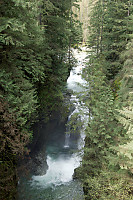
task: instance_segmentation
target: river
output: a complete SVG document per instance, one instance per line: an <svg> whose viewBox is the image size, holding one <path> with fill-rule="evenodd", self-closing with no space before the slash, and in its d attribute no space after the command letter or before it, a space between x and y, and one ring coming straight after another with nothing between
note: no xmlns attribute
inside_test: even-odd
<svg viewBox="0 0 133 200"><path fill-rule="evenodd" d="M41 173L38 175L29 174L27 177L20 177L18 188L18 200L84 200L83 189L81 183L77 180L73 180L73 175L75 167L76 169L80 165L81 157L78 150L82 150L84 143L85 134L84 133L84 128L80 131L80 135L76 137L73 137L72 134L65 134L66 130L65 131L59 127L57 127L54 133L50 136L48 141L46 145L46 150L47 162L48 168L46 174ZM70 100L74 108L68 117L68 121L70 121L72 116L77 112L81 121L85 124L87 121L87 115L88 110L84 106L83 102L79 102L79 96L76 92L80 92L83 90L82 86L85 85L85 80L81 78L82 69L85 65L84 61L86 56L85 48L83 48L82 51L74 50L74 55L78 62L76 67L72 69L69 77L67 81L67 88L74 92L72 92Z"/></svg>

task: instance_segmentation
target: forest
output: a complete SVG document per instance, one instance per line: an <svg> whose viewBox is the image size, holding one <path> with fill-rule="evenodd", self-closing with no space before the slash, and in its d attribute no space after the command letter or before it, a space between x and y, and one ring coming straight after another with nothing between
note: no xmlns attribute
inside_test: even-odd
<svg viewBox="0 0 133 200"><path fill-rule="evenodd" d="M88 9L87 18L87 38L83 39L84 31L84 19L80 20L81 1L67 0L0 0L0 58L1 62L0 73L0 177L0 200L16 200L18 180L17 164L18 160L23 158L31 153L27 145L32 142L34 137L33 132L33 126L41 119L46 123L53 119L57 112L61 115L65 112L64 103L64 94L66 91L66 83L72 69L76 62L73 56L72 49L80 48L84 45L86 48L88 60L82 73L82 77L87 82L80 94L80 99L89 110L88 118L89 118L85 131L85 143L83 151L82 161L79 167L75 169L75 176L82 184L85 200L106 200L110 199L123 200L133 199L133 150L132 146L133 122L133 18L133 0L88 0L87 5ZM79 125L77 120L72 118L74 124L78 127ZM77 10L76 14L73 10Z"/></svg>

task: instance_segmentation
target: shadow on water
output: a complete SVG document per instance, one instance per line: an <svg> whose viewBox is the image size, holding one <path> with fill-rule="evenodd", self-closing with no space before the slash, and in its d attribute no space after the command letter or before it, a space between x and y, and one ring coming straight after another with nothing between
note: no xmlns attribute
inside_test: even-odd
<svg viewBox="0 0 133 200"><path fill-rule="evenodd" d="M65 135L66 129L66 122L61 122L58 117L46 125L42 124L37 127L35 132L37 133L36 139L33 142L32 147L32 151L31 155L32 159L29 166L33 170L29 170L29 174L25 176L20 175L20 178L18 186L18 200L84 200L83 193L83 189L80 182L77 180L73 180L73 175L75 167L76 169L80 164L81 158L78 153L79 146L79 142L82 137L84 138L83 134L76 134ZM84 80L82 80L80 72L81 72L81 67L82 61L85 57L85 53L83 51L83 56L80 52L80 60L79 65L76 69L72 70L69 78L67 83L68 85L68 89L74 90L73 91L77 90L81 91L81 87L77 85L77 82L84 84ZM76 95L71 95L71 100L75 108L72 112L74 113L78 113L80 104ZM71 113L68 119L69 121L72 114ZM76 55L78 56L78 52Z"/></svg>
<svg viewBox="0 0 133 200"><path fill-rule="evenodd" d="M45 148L44 149L41 143L41 151L39 149L39 155L41 154L42 158L40 159L43 159L43 152L44 150L45 149L46 157L48 168L46 174L42 173L44 165L41 170L40 168L40 173L39 172L36 176L32 171L27 175L29 176L24 176L20 177L20 179L18 187L18 200L60 200L58 199L65 200L81 200L84 198L82 197L83 193L82 188L80 182L76 180L73 180L72 177L75 168L79 166L80 161L77 153L73 153L77 150L77 147L78 137L73 138L71 142L69 142L70 139L71 141L71 135L68 139L68 146L66 148L65 145L66 143L65 126L60 124L59 126L56 126L56 131L52 130L51 132L49 129L48 133L49 135L46 142L45 143ZM38 152L39 147L35 147L36 151L34 152ZM39 168L39 167L41 167L36 165L35 167ZM39 140L37 144L38 146L39 144ZM39 138L41 138L41 142L42 142L42 137Z"/></svg>

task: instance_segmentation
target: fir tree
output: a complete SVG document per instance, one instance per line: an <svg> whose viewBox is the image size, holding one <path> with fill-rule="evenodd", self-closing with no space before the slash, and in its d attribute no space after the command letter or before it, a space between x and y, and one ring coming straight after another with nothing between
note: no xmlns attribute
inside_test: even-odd
<svg viewBox="0 0 133 200"><path fill-rule="evenodd" d="M82 180L83 178L84 188L86 199L110 199L110 194L107 195L99 194L98 190L101 189L101 182L106 180L106 176L102 177L102 173L109 174L111 172L119 171L122 158L119 157L117 151L119 148L120 143L127 139L125 131L118 120L130 131L132 131L132 114L131 103L128 104L125 100L121 101L120 99L124 99L131 101L132 96L132 92L130 93L131 75L127 68L129 61L129 49L126 55L126 61L123 68L123 61L120 57L123 50L124 50L128 40L132 37L132 28L128 25L132 23L130 19L132 18L132 6L131 2L126 1L100 1L100 0L93 3L90 19L90 34L88 42L88 46L91 47L93 57L89 56L90 60L85 69L84 76L88 84L89 89L85 90L84 99L90 111L90 120L86 129L86 134L84 154L81 168L79 168L79 173ZM121 86L120 83L121 77L119 77L118 84L120 87L121 96L119 93L117 88L113 87L117 82L116 74L117 76L122 68L123 70L127 69L123 76ZM115 102L117 98L122 108L118 110L120 114L116 116L115 109ZM98 180L100 176L100 183L98 186L95 180ZM129 88L128 92L122 97L122 96L127 88ZM123 198L129 197L127 193ZM109 187L105 183L105 188ZM125 107L124 108L124 104L129 106ZM128 70L129 76L126 74ZM114 85L111 84L114 80ZM119 195L117 197L119 200ZM125 177L127 177L126 173ZM130 47L131 49L131 42Z"/></svg>
<svg viewBox="0 0 133 200"><path fill-rule="evenodd" d="M62 90L71 68L68 56L69 39L71 34L69 16L71 8L71 3L69 0L64 3L62 0L58 1L47 0L43 1L32 0L30 1L10 0L12 1L5 0L0 3L0 16L1 20L0 29L0 58L1 62L0 81L0 116L1 120L0 129L0 135L1 145L0 156L1 182L0 180L1 188L0 198L5 199L12 199L14 195L16 183L14 180L16 163L16 156L23 154L26 150L25 146L29 141L29 140L32 135L32 125L37 119L39 115L44 118L45 121L50 118L51 114L57 110L61 110L61 104L59 103L63 98ZM13 193L8 194L8 190L13 191ZM5 175L9 176L4 179ZM12 185L12 190L10 187ZM8 180L9 186L7 183Z"/></svg>
<svg viewBox="0 0 133 200"><path fill-rule="evenodd" d="M128 43L126 50L122 55L122 59L124 60L124 66L121 73L121 80L120 89L118 93L118 98L116 102L116 106L117 104L119 114L117 115L119 120L123 125L127 131L127 133L132 139L133 127L133 102L132 104L133 96L133 86L132 82L133 74L133 66L132 68L133 61L132 59L133 41L132 41Z"/></svg>

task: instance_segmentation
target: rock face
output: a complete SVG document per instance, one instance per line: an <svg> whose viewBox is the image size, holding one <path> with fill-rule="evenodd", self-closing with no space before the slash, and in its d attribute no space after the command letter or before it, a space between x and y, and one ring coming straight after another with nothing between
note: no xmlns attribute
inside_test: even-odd
<svg viewBox="0 0 133 200"><path fill-rule="evenodd" d="M23 176L30 174L37 175L45 175L48 168L47 161L47 154L46 149L48 145L51 138L56 139L55 136L60 134L60 140L64 142L66 126L68 116L70 100L71 91L67 91L64 95L64 103L62 108L58 111L53 112L51 119L47 122L45 122L43 118L40 118L33 126L33 138L31 142L28 146L27 148L29 149L29 154L26 154L23 159L20 159L18 163L18 173L20 177ZM63 113L62 115L62 111L63 109Z"/></svg>
<svg viewBox="0 0 133 200"><path fill-rule="evenodd" d="M55 118L51 120L47 123L45 123L42 121L39 122L35 124L33 138L32 142L29 146L30 152L27 156L26 154L24 160L20 160L19 165L21 167L19 171L21 172L19 173L23 173L21 169L23 167L27 173L30 173L34 175L42 175L46 174L48 167L46 159L47 157L46 152L46 148L48 141L49 143L49 138L53 137L53 141L56 134L56 130L58 127L58 131L62 133L61 134L62 139L64 136L63 132L64 133L66 128L65 124L67 119L63 121L59 121L61 120L59 115L58 113L54 116ZM26 174L25 171L24 173Z"/></svg>

